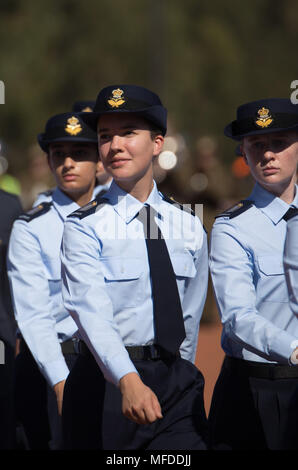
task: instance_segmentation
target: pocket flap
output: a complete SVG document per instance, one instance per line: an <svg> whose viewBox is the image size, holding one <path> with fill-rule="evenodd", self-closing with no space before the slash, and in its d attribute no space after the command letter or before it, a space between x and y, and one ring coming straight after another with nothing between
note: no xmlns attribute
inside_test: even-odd
<svg viewBox="0 0 298 470"><path fill-rule="evenodd" d="M171 259L174 271L176 275L176 276L193 278L196 274L196 270L193 259L191 255L187 253L183 254L176 254L171 256Z"/></svg>
<svg viewBox="0 0 298 470"><path fill-rule="evenodd" d="M278 256L269 255L265 255L263 256L259 256L258 259L258 264L261 272L267 275L279 275L284 274L284 270L283 261L282 257Z"/></svg>
<svg viewBox="0 0 298 470"><path fill-rule="evenodd" d="M135 258L105 258L101 259L102 265L102 269L105 279L110 280L127 280L138 279L141 275L143 271L141 263L139 259Z"/></svg>

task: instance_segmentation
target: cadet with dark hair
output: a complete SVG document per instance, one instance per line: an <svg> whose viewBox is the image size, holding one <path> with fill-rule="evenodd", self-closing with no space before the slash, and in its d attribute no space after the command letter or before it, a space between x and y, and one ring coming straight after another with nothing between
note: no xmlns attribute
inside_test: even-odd
<svg viewBox="0 0 298 470"><path fill-rule="evenodd" d="M10 449L14 448L15 442L15 418L13 397L14 383L14 364L16 327L13 315L7 275L6 262L7 249L11 230L14 220L22 213L22 209L18 196L0 190L0 382L1 386L0 415L0 449Z"/></svg>
<svg viewBox="0 0 298 470"><path fill-rule="evenodd" d="M142 87L130 85L115 85L102 89L97 98L93 113L85 113L83 119L98 132L100 158L106 170L114 178L111 187L103 197L67 217L63 238L62 258L63 272L63 293L65 305L78 325L80 338L79 349L81 353L66 382L63 409L63 420L66 440L68 448L141 449L205 449L206 418L203 401L204 380L201 373L194 365L199 325L207 292L208 266L206 234L199 219L195 214L188 212L159 192L153 179L152 161L161 151L166 131L166 110L156 94Z"/></svg>
<svg viewBox="0 0 298 470"><path fill-rule="evenodd" d="M294 207L298 208L298 195L296 181L298 154L298 108L288 99L263 99L240 106L237 111L237 119L225 128L225 135L241 143L241 151L256 183L250 196L218 216L213 227L211 237L210 266L214 289L223 326L222 337L222 346L226 354L220 375L215 386L209 417L210 427L210 446L214 449L297 449L298 429L297 411L298 403L298 378L297 357L298 320L290 308L283 266L283 257L287 220Z"/></svg>
<svg viewBox="0 0 298 470"><path fill-rule="evenodd" d="M82 120L79 114L71 112L53 116L47 122L45 132L38 135L38 141L42 149L47 155L48 163L58 186L46 196L46 201L40 201L38 205L28 212L20 216L13 226L8 255L8 272L11 285L16 319L22 336L21 351L16 360L17 372L16 379L18 416L24 427L30 449L50 448L55 449L61 447L61 412L64 384L69 371L76 357L75 346L73 336L77 329L76 324L64 308L61 293L61 273L60 248L64 224L67 215L94 198L94 186L98 159L97 136ZM47 400L49 409L48 420L45 405Z"/></svg>

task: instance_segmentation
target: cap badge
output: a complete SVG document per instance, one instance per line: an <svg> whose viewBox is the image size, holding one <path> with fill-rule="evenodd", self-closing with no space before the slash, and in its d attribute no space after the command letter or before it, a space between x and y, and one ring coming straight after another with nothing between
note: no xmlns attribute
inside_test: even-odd
<svg viewBox="0 0 298 470"><path fill-rule="evenodd" d="M262 128L267 128L273 121L273 119L268 108L262 107L257 111L258 116L255 122L256 125Z"/></svg>
<svg viewBox="0 0 298 470"><path fill-rule="evenodd" d="M71 135L75 136L76 135L82 131L82 129L81 125L79 121L76 117L73 116L67 120L67 124L65 128L65 131Z"/></svg>
<svg viewBox="0 0 298 470"><path fill-rule="evenodd" d="M107 101L109 105L113 108L117 108L125 103L125 101L123 97L124 91L119 88L112 91L112 97L110 97Z"/></svg>
<svg viewBox="0 0 298 470"><path fill-rule="evenodd" d="M83 107L82 112L92 112L93 111L91 107L88 106L84 108Z"/></svg>

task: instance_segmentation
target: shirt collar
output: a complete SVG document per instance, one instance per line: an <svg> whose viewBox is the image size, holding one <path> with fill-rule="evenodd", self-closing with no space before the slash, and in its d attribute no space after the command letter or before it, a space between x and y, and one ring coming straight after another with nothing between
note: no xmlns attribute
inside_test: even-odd
<svg viewBox="0 0 298 470"><path fill-rule="evenodd" d="M57 211L64 221L65 221L68 215L80 208L80 206L66 195L66 194L57 187L56 187L53 192L52 196L53 204ZM94 191L91 200L95 198L96 194Z"/></svg>
<svg viewBox="0 0 298 470"><path fill-rule="evenodd" d="M151 206L158 211L158 208L162 200L157 189L155 181L153 183L153 188L147 200L143 203L129 194L123 190L113 181L111 185L109 190L104 194L104 198L109 200L109 202L120 217L128 224L131 220L132 221L146 203Z"/></svg>
<svg viewBox="0 0 298 470"><path fill-rule="evenodd" d="M287 211L291 207L298 207L298 197L297 184L295 187L295 197L291 204L288 204L280 198L275 196L257 183L256 183L251 194L248 199L254 201L255 206L259 208L265 215L271 219L274 224L277 224L283 217Z"/></svg>

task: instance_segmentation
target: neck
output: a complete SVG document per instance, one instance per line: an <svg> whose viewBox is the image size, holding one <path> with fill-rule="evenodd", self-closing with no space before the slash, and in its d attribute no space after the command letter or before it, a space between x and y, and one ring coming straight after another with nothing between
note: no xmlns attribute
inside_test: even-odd
<svg viewBox="0 0 298 470"><path fill-rule="evenodd" d="M91 199L93 195L94 185L94 183L90 185L90 186L87 190L69 193L62 190L69 198L75 202L81 207L87 204Z"/></svg>
<svg viewBox="0 0 298 470"><path fill-rule="evenodd" d="M117 185L122 189L128 193L141 202L145 202L148 198L154 186L152 173L144 175L141 179L136 182L124 181L116 181Z"/></svg>
<svg viewBox="0 0 298 470"><path fill-rule="evenodd" d="M281 186L282 187L274 188L262 186L268 191L271 192L274 196L278 197L288 204L291 204L294 199L295 195L295 193L296 175L294 175L290 181L286 184Z"/></svg>

